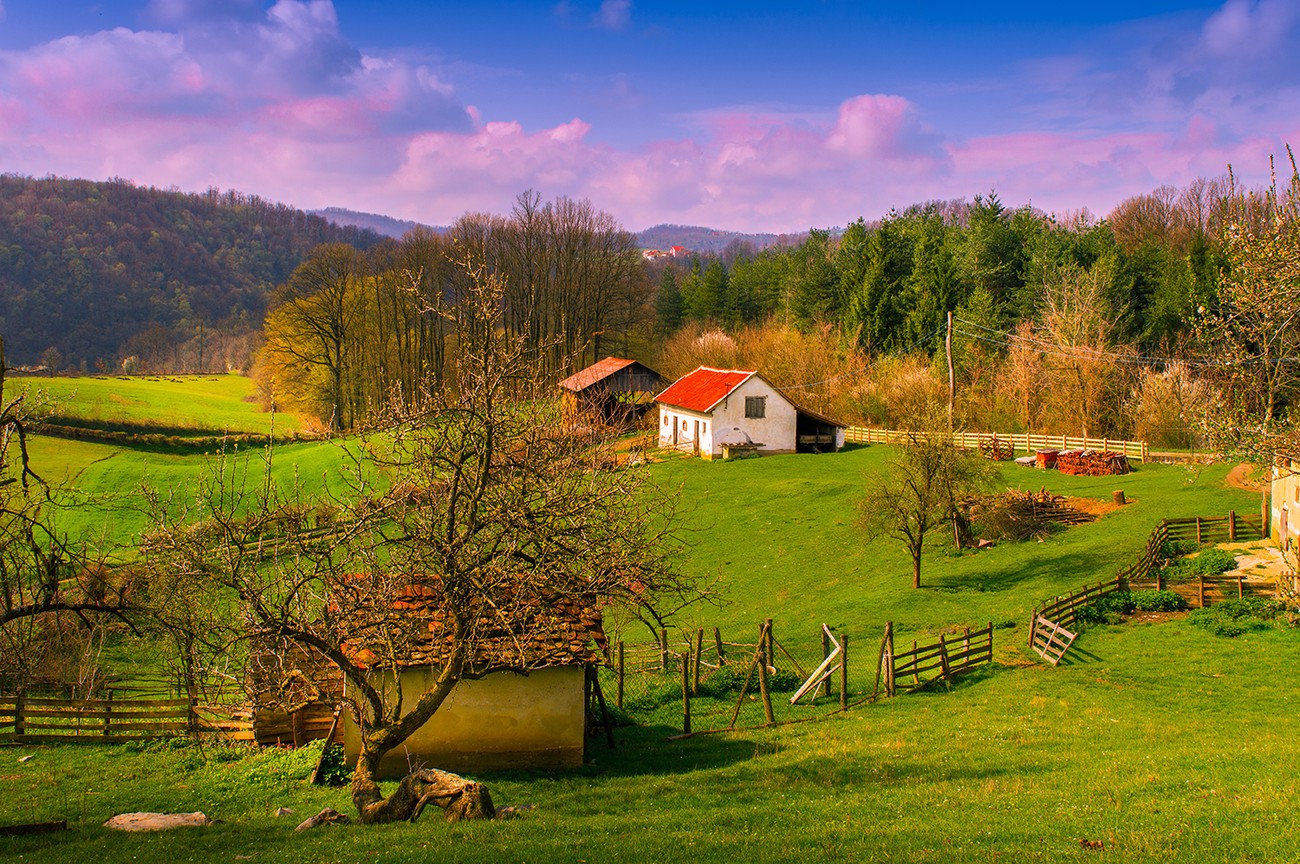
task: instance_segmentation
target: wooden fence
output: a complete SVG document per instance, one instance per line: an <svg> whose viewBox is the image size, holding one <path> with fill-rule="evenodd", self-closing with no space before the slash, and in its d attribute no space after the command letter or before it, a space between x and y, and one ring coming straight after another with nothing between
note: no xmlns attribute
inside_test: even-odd
<svg viewBox="0 0 1300 864"><path fill-rule="evenodd" d="M1075 625L1077 610L1107 594L1124 588L1135 589L1174 590L1198 608L1203 608L1209 598L1241 597L1254 591L1241 573L1230 575L1198 575L1197 581L1170 585L1162 578L1161 571L1169 561L1164 548L1168 540L1192 540L1199 544L1235 542L1240 538L1265 536L1263 516L1258 521L1230 511L1223 517L1186 517L1162 520L1151 533L1141 555L1136 562L1120 569L1113 579L1058 595L1036 607L1031 614L1028 645L1055 666L1077 636L1068 629Z"/></svg>
<svg viewBox="0 0 1300 864"><path fill-rule="evenodd" d="M1147 442L1118 439L1036 434L1032 433L966 432L952 432L953 444L966 449L980 449L982 445L995 439L1002 444L1009 444L1015 451L1030 453L1040 450L1069 450L1086 449L1121 453L1130 459L1149 462L1149 446ZM904 431L851 427L845 430L846 443L875 443L890 444L905 440L910 433Z"/></svg>
<svg viewBox="0 0 1300 864"><path fill-rule="evenodd" d="M230 709L198 705L188 699L64 699L18 696L0 699L0 742L37 743L63 743L73 740L116 743L190 734L220 735L231 740L252 740L251 723Z"/></svg>
<svg viewBox="0 0 1300 864"><path fill-rule="evenodd" d="M1125 584L1122 575L1117 575L1114 579L1091 586L1086 584L1081 588L1055 597L1033 610L1030 621L1028 643L1030 647L1055 667L1078 636L1068 628L1075 626L1078 610L1105 595L1120 590Z"/></svg>
<svg viewBox="0 0 1300 864"><path fill-rule="evenodd" d="M910 649L898 650L894 646L893 622L887 622L885 634L882 640L875 692L873 696L878 695L882 684L888 697L896 695L900 680L905 692L916 692L941 679L946 686L951 686L952 677L993 661L993 626L991 621L986 627L973 632L967 627L961 635L939 635L937 641L922 645L913 640Z"/></svg>

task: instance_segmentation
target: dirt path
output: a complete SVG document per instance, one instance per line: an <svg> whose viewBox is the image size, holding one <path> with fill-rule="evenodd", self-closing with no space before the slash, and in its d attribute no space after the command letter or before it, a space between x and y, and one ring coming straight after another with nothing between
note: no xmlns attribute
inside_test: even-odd
<svg viewBox="0 0 1300 864"><path fill-rule="evenodd" d="M1263 490L1268 482L1268 478L1259 474L1254 466L1248 463L1242 463L1233 467L1226 476L1225 480L1228 484L1244 490L1257 492Z"/></svg>

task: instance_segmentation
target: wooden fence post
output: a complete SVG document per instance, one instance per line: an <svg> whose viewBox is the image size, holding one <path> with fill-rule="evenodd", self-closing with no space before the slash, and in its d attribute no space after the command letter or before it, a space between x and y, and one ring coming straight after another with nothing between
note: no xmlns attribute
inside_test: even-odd
<svg viewBox="0 0 1300 864"><path fill-rule="evenodd" d="M105 716L104 717L102 734L107 739L111 733L111 719L113 695L111 688L106 691L106 697L103 703Z"/></svg>
<svg viewBox="0 0 1300 864"><path fill-rule="evenodd" d="M773 671L775 670L775 651L773 629L773 618L765 618L766 640L764 648L767 661Z"/></svg>
<svg viewBox="0 0 1300 864"><path fill-rule="evenodd" d="M14 733L16 738L22 738L25 734L25 720L26 696L24 690L20 689L16 693L15 704Z"/></svg>
<svg viewBox="0 0 1300 864"><path fill-rule="evenodd" d="M703 628L699 628L696 633L696 637L692 659L692 684L691 691L692 695L698 695L700 682L700 666L704 633Z"/></svg>
<svg viewBox="0 0 1300 864"><path fill-rule="evenodd" d="M886 636L887 640L888 662L886 668L886 692L889 697L894 697L896 694L895 688L894 667L894 643L892 621L887 622Z"/></svg>
<svg viewBox="0 0 1300 864"><path fill-rule="evenodd" d="M1205 594L1204 575L1198 575L1198 608L1204 608L1205 604Z"/></svg>
<svg viewBox="0 0 1300 864"><path fill-rule="evenodd" d="M623 640L619 640L617 647L617 671L616 694L616 705L621 711L624 706L625 674L625 646Z"/></svg>
<svg viewBox="0 0 1300 864"><path fill-rule="evenodd" d="M1031 612L1031 621L1028 630L1028 647L1033 647L1036 634L1037 621L1039 616L1038 607L1035 606Z"/></svg>
<svg viewBox="0 0 1300 864"><path fill-rule="evenodd" d="M1237 577L1237 582L1238 598L1240 599L1243 597L1244 593L1243 574L1240 572L1238 572Z"/></svg>
<svg viewBox="0 0 1300 864"><path fill-rule="evenodd" d="M763 649L760 647L759 678L759 686L767 725L775 722L774 714L770 697L768 675L768 660Z"/></svg>
<svg viewBox="0 0 1300 864"><path fill-rule="evenodd" d="M824 628L820 632L822 647L822 656L823 662L830 655L830 641L829 636ZM822 682L818 689L817 695L826 696L830 696L830 676L827 676Z"/></svg>
<svg viewBox="0 0 1300 864"><path fill-rule="evenodd" d="M1235 511L1229 511L1228 518L1229 538L1229 542L1236 542L1237 538L1236 521Z"/></svg>
<svg viewBox="0 0 1300 864"><path fill-rule="evenodd" d="M939 650L942 676L946 687L951 690L951 675L945 636L940 633L939 644Z"/></svg>
<svg viewBox="0 0 1300 864"><path fill-rule="evenodd" d="M848 678L849 638L846 633L841 633L840 641L841 647L840 682L840 704L841 710L847 710L848 706Z"/></svg>
<svg viewBox="0 0 1300 864"><path fill-rule="evenodd" d="M681 673L682 700L683 712L683 734L691 734L691 712L690 699L691 695L690 684L690 663L691 649L689 644L683 657Z"/></svg>
<svg viewBox="0 0 1300 864"><path fill-rule="evenodd" d="M725 654L719 628L715 626L713 630L718 664L720 668L725 662Z"/></svg>
<svg viewBox="0 0 1300 864"><path fill-rule="evenodd" d="M668 634L666 629L660 629L660 643L659 648L660 654L661 670L667 670L668 642Z"/></svg>
<svg viewBox="0 0 1300 864"><path fill-rule="evenodd" d="M1269 490L1264 488L1261 492L1261 539L1268 538L1271 526L1269 503ZM1277 542L1281 543L1285 543L1285 538L1277 538Z"/></svg>
<svg viewBox="0 0 1300 864"><path fill-rule="evenodd" d="M1199 546L1203 544L1202 520L1200 516L1195 517L1196 531L1196 540Z"/></svg>

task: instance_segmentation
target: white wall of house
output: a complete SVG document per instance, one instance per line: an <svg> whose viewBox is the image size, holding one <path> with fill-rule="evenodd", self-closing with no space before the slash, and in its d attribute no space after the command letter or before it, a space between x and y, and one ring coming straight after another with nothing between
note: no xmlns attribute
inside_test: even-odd
<svg viewBox="0 0 1300 864"><path fill-rule="evenodd" d="M673 448L694 453L697 437L699 442L699 454L708 456L713 453L713 430L714 422L711 414L691 411L679 407L660 404L659 435L660 447Z"/></svg>
<svg viewBox="0 0 1300 864"><path fill-rule="evenodd" d="M1300 472L1300 464L1288 462L1275 468L1270 492L1271 504L1270 535L1278 547L1283 549L1300 547Z"/></svg>
<svg viewBox="0 0 1300 864"><path fill-rule="evenodd" d="M771 454L795 452L796 446L797 415L794 406L759 376L751 376L708 413L690 411L676 406L660 404L659 437L660 446L693 452L698 437L700 455L709 458L722 455L722 446L718 442L728 431L739 430L747 433L752 441L761 445L760 452ZM762 399L762 417L747 417L747 399Z"/></svg>

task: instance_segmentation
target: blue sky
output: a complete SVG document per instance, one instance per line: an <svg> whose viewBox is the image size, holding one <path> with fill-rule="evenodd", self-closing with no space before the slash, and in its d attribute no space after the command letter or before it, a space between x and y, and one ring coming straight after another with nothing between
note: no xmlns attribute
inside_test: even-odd
<svg viewBox="0 0 1300 864"><path fill-rule="evenodd" d="M775 232L841 224L929 198L966 197L995 188L1004 201L1062 212L1086 207L1099 216L1129 195L1233 169L1256 182L1300 127L1300 0L1231 0L1225 3L1080 4L654 3L631 0L567 0L557 3L362 3L349 0L149 0L97 3L0 1L0 171L102 178L113 176L186 189L231 187L305 207L338 205L442 224L468 210L505 211L520 190L588 198L634 230L663 221Z"/></svg>

